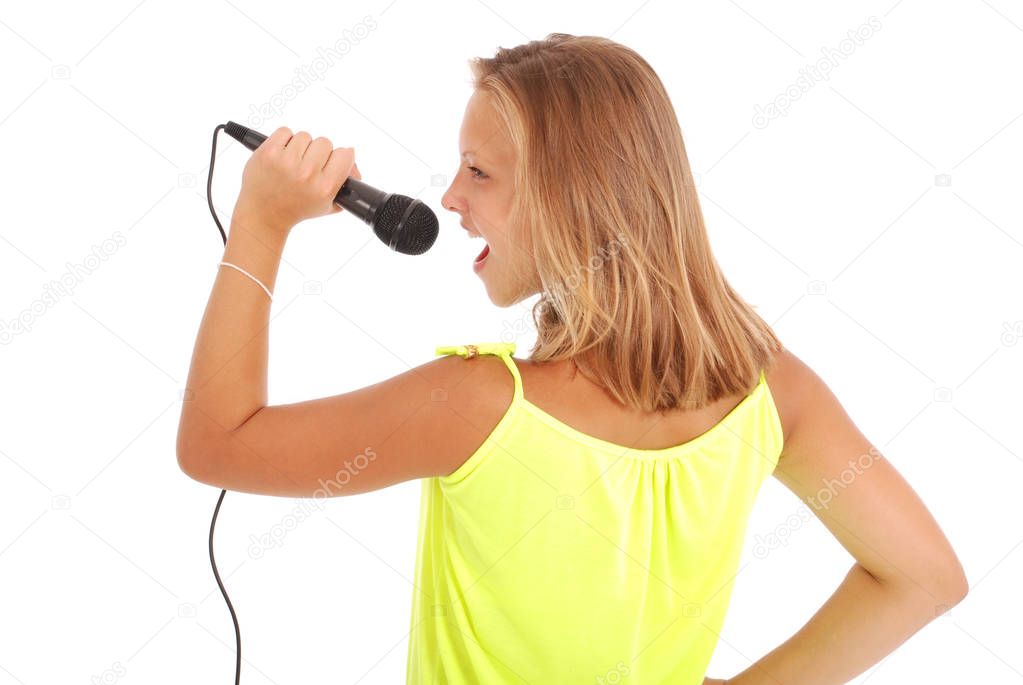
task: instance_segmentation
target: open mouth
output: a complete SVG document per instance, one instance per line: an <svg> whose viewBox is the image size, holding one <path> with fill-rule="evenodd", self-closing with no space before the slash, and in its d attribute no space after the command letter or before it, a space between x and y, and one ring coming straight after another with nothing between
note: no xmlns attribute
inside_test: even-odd
<svg viewBox="0 0 1023 685"><path fill-rule="evenodd" d="M489 253L490 249L489 244L486 244L480 254L474 259L474 264L481 264L485 260Z"/></svg>

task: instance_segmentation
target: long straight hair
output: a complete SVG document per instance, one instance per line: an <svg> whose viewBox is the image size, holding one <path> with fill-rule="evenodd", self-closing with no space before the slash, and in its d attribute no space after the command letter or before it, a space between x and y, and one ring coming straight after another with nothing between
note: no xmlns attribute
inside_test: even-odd
<svg viewBox="0 0 1023 685"><path fill-rule="evenodd" d="M730 287L712 253L679 124L665 88L649 64L633 50L603 37L551 33L544 39L497 51L494 57L470 60L474 88L488 93L518 152L511 224L523 226L543 289L532 311L538 334L529 359L539 362L572 359L583 374L607 390L619 402L648 412L699 407L722 396L751 391L781 345L770 326Z"/></svg>

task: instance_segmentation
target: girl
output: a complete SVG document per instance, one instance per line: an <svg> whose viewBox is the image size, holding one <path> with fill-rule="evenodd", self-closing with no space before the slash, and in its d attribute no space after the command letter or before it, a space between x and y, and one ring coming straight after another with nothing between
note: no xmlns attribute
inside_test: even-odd
<svg viewBox="0 0 1023 685"><path fill-rule="evenodd" d="M514 358L515 343L483 342L437 347L439 358L357 391L293 404L266 406L268 300L288 233L301 220L342 211L331 202L347 175L358 176L353 150L280 127L258 148L246 165L223 260L239 268L220 269L196 342L176 447L180 466L191 478L223 489L295 497L350 495L422 478L420 528L408 653L408 683L728 683L843 684L875 663L967 593L963 569L936 522L908 484L859 431L824 382L779 340L769 326L729 285L712 254L677 118L660 79L637 53L605 38L555 34L472 62L474 85L460 131L461 166L442 199L469 235L486 243L473 266L493 303L502 308L539 294L533 311L538 337L527 359ZM856 560L834 594L798 633L727 682L705 677L731 595L749 512L763 481L771 474L805 502ZM822 498L822 482L844 485ZM855 479L842 478L855 463Z"/></svg>

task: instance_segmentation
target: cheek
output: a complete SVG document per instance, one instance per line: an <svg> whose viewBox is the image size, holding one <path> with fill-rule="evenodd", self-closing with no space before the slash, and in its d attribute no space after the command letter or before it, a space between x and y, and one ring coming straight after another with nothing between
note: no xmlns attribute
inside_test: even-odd
<svg viewBox="0 0 1023 685"><path fill-rule="evenodd" d="M508 247L517 253L516 258L519 261L526 261L530 259L532 254L532 244L528 233L522 225L508 225L504 233L506 242L512 244Z"/></svg>

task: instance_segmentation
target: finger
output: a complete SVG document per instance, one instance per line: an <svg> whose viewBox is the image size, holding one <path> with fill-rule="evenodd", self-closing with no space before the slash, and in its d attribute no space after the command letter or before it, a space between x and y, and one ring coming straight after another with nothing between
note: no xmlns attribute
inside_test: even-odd
<svg viewBox="0 0 1023 685"><path fill-rule="evenodd" d="M352 176L358 180L362 180L362 176L357 166L357 164L353 164L352 172L348 175Z"/></svg>
<svg viewBox="0 0 1023 685"><path fill-rule="evenodd" d="M339 191L344 182L351 173L354 166L354 148L335 148L331 154L326 164L323 168L323 172L326 177L330 179L331 184L335 192Z"/></svg>
<svg viewBox="0 0 1023 685"><path fill-rule="evenodd" d="M300 131L294 134L285 146L285 151L295 155L300 159L313 139L308 132Z"/></svg>
<svg viewBox="0 0 1023 685"><path fill-rule="evenodd" d="M331 141L324 137L320 137L313 140L309 145L302 157L302 163L314 171L320 171L325 165L333 149Z"/></svg>
<svg viewBox="0 0 1023 685"><path fill-rule="evenodd" d="M333 156L340 151L351 150L353 151L353 148L349 148L339 147L328 150L328 154L323 161L321 167L325 175L328 173L328 168L327 166Z"/></svg>
<svg viewBox="0 0 1023 685"><path fill-rule="evenodd" d="M282 126L276 129L259 147L270 147L279 149L283 149L292 136L293 134L291 129Z"/></svg>

